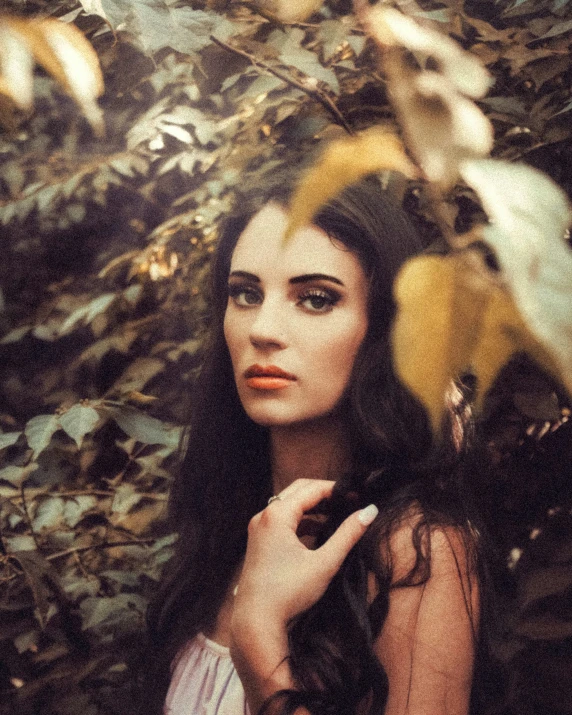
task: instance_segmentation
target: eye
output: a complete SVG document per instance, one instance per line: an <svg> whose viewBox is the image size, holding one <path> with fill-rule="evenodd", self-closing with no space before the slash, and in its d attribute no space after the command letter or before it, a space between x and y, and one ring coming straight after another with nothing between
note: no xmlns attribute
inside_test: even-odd
<svg viewBox="0 0 572 715"><path fill-rule="evenodd" d="M311 289L300 295L298 303L300 305L308 311L316 313L325 313L330 311L339 300L340 296L333 292L317 289Z"/></svg>
<svg viewBox="0 0 572 715"><path fill-rule="evenodd" d="M238 307L249 307L258 304L262 302L260 291L253 287L248 285L238 284L229 284L228 289L229 296Z"/></svg>

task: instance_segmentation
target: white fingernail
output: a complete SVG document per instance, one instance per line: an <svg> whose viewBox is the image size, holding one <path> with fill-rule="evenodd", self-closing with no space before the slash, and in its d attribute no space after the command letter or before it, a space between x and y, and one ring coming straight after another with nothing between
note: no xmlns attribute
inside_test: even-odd
<svg viewBox="0 0 572 715"><path fill-rule="evenodd" d="M358 515L358 519L364 526L368 526L373 522L377 515L379 511L375 504L370 504L370 505L361 510Z"/></svg>

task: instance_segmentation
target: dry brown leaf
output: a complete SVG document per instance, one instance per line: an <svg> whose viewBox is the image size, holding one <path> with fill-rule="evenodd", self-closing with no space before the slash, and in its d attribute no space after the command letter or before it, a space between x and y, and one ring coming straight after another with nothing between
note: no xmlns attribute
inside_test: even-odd
<svg viewBox="0 0 572 715"><path fill-rule="evenodd" d="M346 137L333 141L328 145L320 158L303 176L294 193L290 208L290 220L285 237L285 241L301 227L310 223L317 210L327 201L335 196L345 187L354 183L367 174L378 171L387 170L399 171L411 179L416 176L417 170L406 154L402 144L397 136L384 128L376 126L369 129L353 137Z"/></svg>

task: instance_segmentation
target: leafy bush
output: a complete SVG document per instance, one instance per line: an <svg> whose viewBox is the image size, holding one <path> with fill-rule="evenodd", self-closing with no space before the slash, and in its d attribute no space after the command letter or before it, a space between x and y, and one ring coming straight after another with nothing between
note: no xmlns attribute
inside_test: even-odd
<svg viewBox="0 0 572 715"><path fill-rule="evenodd" d="M175 541L164 519L167 494L200 350L205 318L204 281L219 222L231 204L234 191L278 181L283 167L312 152L322 139L395 121L373 47L345 1L328 2L305 22L282 23L248 3L159 0L102 1L43 0L4 3L22 17L52 15L80 28L97 50L107 87L101 100L106 136L96 137L57 79L35 72L33 110L16 106L1 94L0 119L7 129L0 137L0 216L2 239L0 338L1 429L0 713L70 714L132 713L132 665L141 636L145 607ZM475 470L483 507L502 560L504 631L497 651L511 669L511 686L503 714L572 713L569 673L572 508L570 403L560 386L521 356L506 368L484 406L480 424L483 445ZM413 15L431 27L453 35L482 60L497 81L480 105L494 126L496 159L521 159L548 172L570 193L570 26L566 4L556 0L461 4L451 1L414 5ZM436 241L442 229L421 186L385 176ZM473 193L457 186L447 199L444 221L461 232L481 214Z"/></svg>

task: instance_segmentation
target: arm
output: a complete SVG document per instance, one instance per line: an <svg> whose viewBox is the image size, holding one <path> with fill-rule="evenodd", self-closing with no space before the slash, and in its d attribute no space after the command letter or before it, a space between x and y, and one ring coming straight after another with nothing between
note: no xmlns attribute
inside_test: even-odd
<svg viewBox="0 0 572 715"><path fill-rule="evenodd" d="M235 601L231 625L231 653L235 666L243 684L251 711L256 714L266 699L279 690L295 688L288 663L287 625L294 616L306 610L319 600L350 550L364 533L377 513L375 507L350 515L323 546L315 550L308 549L295 534L304 513L332 494L333 482L318 480L298 480L282 491L280 500L275 501L252 519L249 528L247 551ZM299 709L296 715L307 715L307 710Z"/></svg>
<svg viewBox="0 0 572 715"><path fill-rule="evenodd" d="M389 682L389 693L385 715L468 715L473 666L479 615L478 583L460 534L454 528L438 528L430 535L431 575L421 586L393 588L390 593L388 614L381 633L375 645L375 651L387 674ZM401 527L393 536L390 546L391 555L394 566L394 583L407 574L415 562L415 551L411 541L412 523Z"/></svg>

